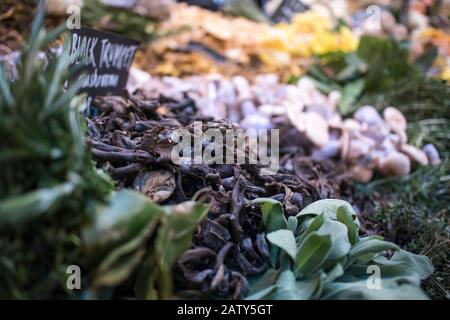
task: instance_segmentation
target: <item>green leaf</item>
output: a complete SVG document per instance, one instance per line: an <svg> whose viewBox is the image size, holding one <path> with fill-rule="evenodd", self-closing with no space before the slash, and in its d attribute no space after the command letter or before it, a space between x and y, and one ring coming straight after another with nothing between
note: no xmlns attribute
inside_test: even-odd
<svg viewBox="0 0 450 320"><path fill-rule="evenodd" d="M8 84L9 80L8 76L6 75L5 68L3 64L0 64L0 93L1 93L0 97L4 99L6 103L7 106L10 107L14 104L14 97L12 96L10 88ZM0 102L0 108L2 104Z"/></svg>
<svg viewBox="0 0 450 320"><path fill-rule="evenodd" d="M297 229L298 223L298 219L292 216L290 216L287 221L287 228L293 232L295 236L295 233Z"/></svg>
<svg viewBox="0 0 450 320"><path fill-rule="evenodd" d="M158 230L158 234L155 243L155 252L157 256L160 272L158 280L159 298L163 299L167 299L171 297L172 287L172 267L180 256L191 246L193 233L197 228L198 224L204 219L208 212L209 206L190 201L175 206L165 207L166 214L161 225Z"/></svg>
<svg viewBox="0 0 450 320"><path fill-rule="evenodd" d="M295 261L297 252L297 247L295 239L293 234L292 231L288 230L278 230L267 234L267 238L269 242L276 246L280 248L284 251L291 257L293 261Z"/></svg>
<svg viewBox="0 0 450 320"><path fill-rule="evenodd" d="M324 219L324 223L316 232L316 234L321 235L329 235L331 238L331 243L332 247L327 259L336 260L344 256L350 251L351 245L348 238L347 233L347 229L345 225L337 221L329 219Z"/></svg>
<svg viewBox="0 0 450 320"><path fill-rule="evenodd" d="M68 182L51 188L43 188L19 196L7 198L7 199L0 201L0 228L4 225L11 225L24 223L42 214L51 213L51 209L63 200L67 198L74 190L76 185L72 182Z"/></svg>
<svg viewBox="0 0 450 320"><path fill-rule="evenodd" d="M280 273L280 270L274 269L268 269L264 274L256 276L249 277L248 280L250 284L250 289L248 295L250 296L270 286L274 285Z"/></svg>
<svg viewBox="0 0 450 320"><path fill-rule="evenodd" d="M152 232L152 228L149 227L143 230L140 234L131 240L113 250L102 262L96 272L97 276L94 282L94 286L114 286L119 284L128 279L141 260L145 252L144 247L145 242Z"/></svg>
<svg viewBox="0 0 450 320"><path fill-rule="evenodd" d="M302 210L300 212L296 217L299 218L305 218L309 216L315 216L323 214L325 218L329 218L337 221L337 211L340 206L345 206L357 225L359 226L359 222L357 218L356 213L352 207L349 203L343 200L335 199L324 199L315 202L309 205Z"/></svg>
<svg viewBox="0 0 450 320"><path fill-rule="evenodd" d="M263 223L269 233L270 232L275 231L281 229L287 229L287 221L284 215L283 209L281 203L273 199L267 198L259 198L252 201L252 203L260 204L263 219Z"/></svg>
<svg viewBox="0 0 450 320"><path fill-rule="evenodd" d="M276 291L274 297L275 300L306 300L310 299L313 294L316 290L319 283L318 277L301 281L297 281L294 272L290 270L286 270L281 273L276 285Z"/></svg>
<svg viewBox="0 0 450 320"><path fill-rule="evenodd" d="M163 209L145 196L139 193L128 190L124 190L116 192L112 195L109 203L97 208L92 224L84 230L83 237L85 242L88 247L94 247L103 246L113 242L124 241L137 235L140 231L151 223L156 224L163 213Z"/></svg>
<svg viewBox="0 0 450 320"><path fill-rule="evenodd" d="M324 282L325 283L331 283L333 282L344 274L344 270L343 267L340 263L336 263L336 265L326 274L326 278Z"/></svg>
<svg viewBox="0 0 450 320"><path fill-rule="evenodd" d="M400 250L395 253L389 261L392 263L398 263L405 266L405 269L412 270L417 273L422 280L427 278L433 273L434 269L433 265L428 257L411 253L404 250Z"/></svg>
<svg viewBox="0 0 450 320"><path fill-rule="evenodd" d="M135 295L136 299L143 300L154 300L158 299L158 291L156 287L156 283L158 278L159 270L156 266L157 266L157 261L154 253L152 252L145 257L139 267L139 269L137 272L134 290Z"/></svg>
<svg viewBox="0 0 450 320"><path fill-rule="evenodd" d="M337 213L337 220L346 225L348 232L348 238L351 244L352 245L356 244L359 240L358 233L358 226L355 224L353 219L351 215L347 210L347 207L343 206L342 206L338 208Z"/></svg>
<svg viewBox="0 0 450 320"><path fill-rule="evenodd" d="M304 274L311 274L315 271L319 269L330 253L332 248L331 237L328 235L318 235L315 231L307 237L303 241L300 246L296 257L295 266L295 271Z"/></svg>
<svg viewBox="0 0 450 320"><path fill-rule="evenodd" d="M197 203L192 201L188 201L174 206L165 207L166 214L163 220L162 225L158 231L158 237L156 240L156 244L157 249L161 254L160 258L162 264L172 265L182 253L190 247L193 233L197 228L198 224L206 217L209 207L206 205Z"/></svg>
<svg viewBox="0 0 450 320"><path fill-rule="evenodd" d="M274 293L276 289L276 285L272 285L259 291L245 298L245 300L255 300L272 299L272 293Z"/></svg>
<svg viewBox="0 0 450 320"><path fill-rule="evenodd" d="M339 109L340 113L344 115L349 114L355 110L355 106L358 99L362 93L365 85L365 81L362 77L362 79L355 80L345 85L342 90L342 96L339 102Z"/></svg>
<svg viewBox="0 0 450 320"><path fill-rule="evenodd" d="M41 0L39 3L35 18L34 19L31 28L30 39L36 39L39 32L43 23L45 14L45 1Z"/></svg>
<svg viewBox="0 0 450 320"><path fill-rule="evenodd" d="M305 231L302 236L305 237L306 237L311 233L318 230L323 224L324 220L324 216L325 215L321 214L319 215L313 219Z"/></svg>
<svg viewBox="0 0 450 320"><path fill-rule="evenodd" d="M378 92L392 88L398 80L405 77L416 78L418 75L418 70L408 63L408 51L403 48L393 39L386 39L370 36L361 36L360 43L357 52L358 57L364 61L369 66L368 71L365 77L366 81L365 87L365 91L370 92Z"/></svg>
<svg viewBox="0 0 450 320"><path fill-rule="evenodd" d="M359 259L365 256L373 256L377 254L381 253L387 250L399 250L398 246L390 242L379 240L379 238L365 238L364 241L362 240L354 246L351 249L349 253L349 259L346 266L350 265Z"/></svg>
<svg viewBox="0 0 450 320"><path fill-rule="evenodd" d="M428 298L426 296L420 288L420 287L407 284L402 285L398 285L395 280L383 281L382 279L382 286L380 290L374 289L369 289L366 281L342 282L336 282L326 285L321 299L344 300L354 300L358 299L375 300L424 300Z"/></svg>

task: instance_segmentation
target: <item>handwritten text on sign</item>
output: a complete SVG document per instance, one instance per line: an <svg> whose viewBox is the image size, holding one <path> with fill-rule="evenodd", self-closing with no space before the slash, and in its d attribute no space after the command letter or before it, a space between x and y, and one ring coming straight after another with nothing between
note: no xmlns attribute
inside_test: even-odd
<svg viewBox="0 0 450 320"><path fill-rule="evenodd" d="M80 92L87 92L90 96L103 95L110 93L121 93L127 82L129 70L133 61L139 43L136 41L123 36L107 32L103 32L84 27L72 30L72 45L70 53L72 65L79 66L78 77L81 78Z"/></svg>

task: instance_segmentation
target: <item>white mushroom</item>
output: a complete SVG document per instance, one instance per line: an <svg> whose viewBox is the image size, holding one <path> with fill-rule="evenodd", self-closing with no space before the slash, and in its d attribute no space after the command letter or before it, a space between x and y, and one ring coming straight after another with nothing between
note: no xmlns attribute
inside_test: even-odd
<svg viewBox="0 0 450 320"><path fill-rule="evenodd" d="M240 123L241 127L245 129L265 129L267 130L273 127L273 126L268 116L265 115L259 112L246 116Z"/></svg>
<svg viewBox="0 0 450 320"><path fill-rule="evenodd" d="M330 127L338 129L341 129L342 127L342 120L341 116L337 113L333 113L327 120Z"/></svg>
<svg viewBox="0 0 450 320"><path fill-rule="evenodd" d="M398 131L400 132L396 132L396 133L400 140L401 144L406 144L407 142L407 135L405 131Z"/></svg>
<svg viewBox="0 0 450 320"><path fill-rule="evenodd" d="M350 162L352 162L368 154L370 149L370 147L365 141L358 139L354 139L350 141L347 157Z"/></svg>
<svg viewBox="0 0 450 320"><path fill-rule="evenodd" d="M328 96L328 106L330 111L336 111L336 109L338 105L341 98L341 94L340 91L335 90L331 92L330 93Z"/></svg>
<svg viewBox="0 0 450 320"><path fill-rule="evenodd" d="M286 109L285 106L280 105L264 104L263 104L258 107L258 109L259 111L265 114L269 115L278 116L283 115L286 113Z"/></svg>
<svg viewBox="0 0 450 320"><path fill-rule="evenodd" d="M378 161L378 168L381 173L385 176L402 176L407 175L410 171L411 167L409 158L405 155L399 152L394 151L387 154L387 156L382 158Z"/></svg>
<svg viewBox="0 0 450 320"><path fill-rule="evenodd" d="M433 144L427 144L422 148L423 152L427 155L429 162L432 165L438 165L442 162L441 161L438 150L436 148Z"/></svg>
<svg viewBox="0 0 450 320"><path fill-rule="evenodd" d="M304 112L302 112L304 106L300 103L296 103L288 102L286 103L285 104L286 114L292 125L294 125L300 132L304 132L305 130L306 116Z"/></svg>
<svg viewBox="0 0 450 320"><path fill-rule="evenodd" d="M329 159L338 156L340 151L341 143L339 140L330 140L324 147L316 149L313 150L312 154L312 158L319 160L325 159Z"/></svg>
<svg viewBox="0 0 450 320"><path fill-rule="evenodd" d="M349 130L352 131L361 131L361 124L357 121L353 119L347 119L345 120L344 121L344 127Z"/></svg>
<svg viewBox="0 0 450 320"><path fill-rule="evenodd" d="M305 112L305 124L304 122L305 129L305 134L314 145L321 147L325 146L328 143L329 139L328 123L322 116L315 112Z"/></svg>
<svg viewBox="0 0 450 320"><path fill-rule="evenodd" d="M145 87L147 83L151 82L152 78L150 74L135 67L131 67L126 87L129 92L133 92L137 89Z"/></svg>
<svg viewBox="0 0 450 320"><path fill-rule="evenodd" d="M383 115L384 119L387 124L391 129L394 133L404 132L406 131L407 123L407 122L405 118L401 112L396 108L392 107L388 107L384 110Z"/></svg>
<svg viewBox="0 0 450 320"><path fill-rule="evenodd" d="M353 117L361 123L365 123L369 125L378 125L382 124L382 119L378 112L374 107L370 106L363 106L358 109L355 113Z"/></svg>
<svg viewBox="0 0 450 320"><path fill-rule="evenodd" d="M401 145L403 144L402 140L400 136L396 134L390 134L386 136L381 145L381 148L386 151L389 152L398 150Z"/></svg>
<svg viewBox="0 0 450 320"><path fill-rule="evenodd" d="M416 162L421 165L424 166L428 165L429 162L426 153L421 150L411 145L410 145L405 144L401 146L400 150L408 156L412 161Z"/></svg>
<svg viewBox="0 0 450 320"><path fill-rule="evenodd" d="M381 25L384 31L391 32L392 30L396 25L396 20L392 13L388 11L384 10L381 13L381 20L380 18Z"/></svg>
<svg viewBox="0 0 450 320"><path fill-rule="evenodd" d="M251 99L252 97L249 83L248 83L247 79L241 76L234 76L232 79L232 83L233 83L238 93L239 99L242 100Z"/></svg>
<svg viewBox="0 0 450 320"><path fill-rule="evenodd" d="M350 143L350 133L346 130L344 129L340 138L340 144L341 146L340 151L340 155L341 159L346 160L348 156Z"/></svg>
<svg viewBox="0 0 450 320"><path fill-rule="evenodd" d="M360 182L365 183L369 182L372 179L373 175L373 170L365 166L361 165L356 165L351 168L351 174L354 179Z"/></svg>

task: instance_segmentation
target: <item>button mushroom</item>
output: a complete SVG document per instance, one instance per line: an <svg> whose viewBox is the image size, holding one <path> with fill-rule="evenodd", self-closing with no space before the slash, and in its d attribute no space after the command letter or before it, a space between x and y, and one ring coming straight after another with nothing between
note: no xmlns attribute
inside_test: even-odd
<svg viewBox="0 0 450 320"><path fill-rule="evenodd" d="M409 158L405 155L396 151L388 153L386 157L381 158L378 162L378 168L381 173L385 176L403 176L409 174L411 167Z"/></svg>
<svg viewBox="0 0 450 320"><path fill-rule="evenodd" d="M378 112L374 107L368 105L366 106L360 107L355 113L353 118L357 120L361 123L365 123L369 125L378 125L382 124L382 119Z"/></svg>
<svg viewBox="0 0 450 320"><path fill-rule="evenodd" d="M436 148L433 144L428 144L423 147L422 151L426 154L430 164L433 165L438 165L442 162L441 161L438 150Z"/></svg>
<svg viewBox="0 0 450 320"><path fill-rule="evenodd" d="M352 162L368 154L370 149L370 147L365 141L357 139L353 139L352 141L351 139L349 146L348 154L347 156L349 161Z"/></svg>
<svg viewBox="0 0 450 320"><path fill-rule="evenodd" d="M305 124L304 122L305 129L305 133L309 140L317 146L322 147L328 143L329 139L328 123L322 116L315 112L305 112Z"/></svg>
<svg viewBox="0 0 450 320"><path fill-rule="evenodd" d="M391 129L393 132L397 133L402 132L406 132L407 122L405 118L401 112L397 109L393 107L388 107L384 110L383 115L384 119L387 124Z"/></svg>
<svg viewBox="0 0 450 320"><path fill-rule="evenodd" d="M401 152L402 152L408 156L411 160L423 166L427 166L429 162L426 153L419 149L411 145L409 145L405 144L400 147Z"/></svg>
<svg viewBox="0 0 450 320"><path fill-rule="evenodd" d="M361 165L356 165L351 168L351 174L354 179L360 182L365 183L369 182L372 179L373 175L373 170L365 166Z"/></svg>

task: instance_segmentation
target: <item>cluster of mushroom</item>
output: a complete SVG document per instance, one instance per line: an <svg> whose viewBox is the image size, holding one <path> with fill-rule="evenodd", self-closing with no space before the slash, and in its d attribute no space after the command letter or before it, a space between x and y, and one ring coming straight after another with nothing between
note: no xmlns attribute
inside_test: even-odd
<svg viewBox="0 0 450 320"><path fill-rule="evenodd" d="M408 174L411 170L412 164L424 165L440 163L439 154L434 146L428 145L421 149L407 143L406 120L400 111L393 107L386 108L381 116L373 106L363 106L356 111L353 118L343 119L337 109L341 94L337 90L326 95L317 90L312 80L306 77L301 78L296 85L280 83L277 74L268 74L256 76L252 83L242 76L236 76L229 78L216 74L203 75L185 78L168 77L156 78L134 68L130 75L129 89L133 90L139 88L146 91L148 96L163 94L172 98L180 99L187 95L195 101L202 114L217 119L228 119L246 129L262 129L281 128L289 123L297 129L299 134L299 141L310 149L312 157L318 159L339 158L348 163L356 180L364 182L370 181L375 170L386 176L399 176Z"/></svg>
<svg viewBox="0 0 450 320"><path fill-rule="evenodd" d="M436 165L440 163L440 159L437 149L431 144L426 145L421 149L407 143L407 137L406 133L407 123L405 118L399 110L393 107L387 107L383 112L383 117L371 106L363 106L356 111L353 118L344 120L342 124L343 128L341 138L342 147L340 156L352 165L352 172L355 178L360 181L365 182L369 181L372 177L374 171L377 170L384 176L401 176L409 174L413 165L423 166L430 165Z"/></svg>
<svg viewBox="0 0 450 320"><path fill-rule="evenodd" d="M312 142L312 156L317 159L332 158L338 158L347 162L355 179L364 182L370 181L375 171L379 171L383 176L401 176L409 174L413 165L425 166L430 164L435 166L441 162L437 149L430 143L421 149L407 143L407 121L401 112L393 107L387 107L381 116L373 106L362 106L354 114L352 118L343 119L336 109L340 98L340 93L336 91L332 92L327 96L318 91L311 80L305 77L298 82L297 87L301 90L292 92L297 94L297 98L292 100L294 103L287 105L286 113L292 124Z"/></svg>

